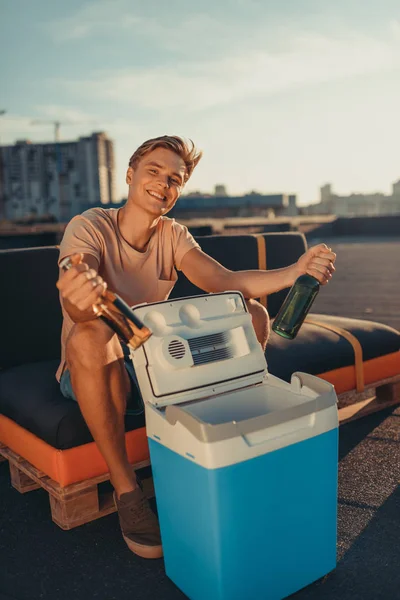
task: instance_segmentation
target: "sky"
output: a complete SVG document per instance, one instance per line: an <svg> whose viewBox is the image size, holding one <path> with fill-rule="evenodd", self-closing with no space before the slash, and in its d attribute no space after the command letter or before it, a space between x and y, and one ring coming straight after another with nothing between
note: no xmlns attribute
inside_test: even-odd
<svg viewBox="0 0 400 600"><path fill-rule="evenodd" d="M224 0L145 0L100 0L94 1L0 0L0 108L7 111L0 119L0 144L14 143L18 139L29 139L33 142L50 141L54 137L52 121L61 120L61 140L71 140L94 131L105 131L115 143L118 198L126 196L125 173L130 154L146 139L167 133L192 139L204 154L184 192L199 190L212 194L215 184L224 184L231 196L248 192L297 194L299 205L319 202L319 187L329 182L337 194L383 192L389 195L392 183L400 178L400 3L396 0Z"/></svg>

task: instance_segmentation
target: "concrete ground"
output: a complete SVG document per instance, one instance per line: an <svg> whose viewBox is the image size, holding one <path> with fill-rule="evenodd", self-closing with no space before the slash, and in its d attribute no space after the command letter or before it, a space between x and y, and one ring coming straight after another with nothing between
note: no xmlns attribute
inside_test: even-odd
<svg viewBox="0 0 400 600"><path fill-rule="evenodd" d="M336 272L330 283L322 288L312 308L313 312L375 321L383 323L400 330L400 239L394 240L383 238L373 241L364 239L348 238L344 241L339 238L330 238L323 240L316 239L307 241L311 246L323 241L337 253Z"/></svg>

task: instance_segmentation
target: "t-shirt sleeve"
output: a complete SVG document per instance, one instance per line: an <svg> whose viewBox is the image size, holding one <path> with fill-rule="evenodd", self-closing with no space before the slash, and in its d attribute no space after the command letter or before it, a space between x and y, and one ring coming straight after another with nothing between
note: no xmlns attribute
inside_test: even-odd
<svg viewBox="0 0 400 600"><path fill-rule="evenodd" d="M69 222L65 230L60 246L59 264L62 259L74 253L82 253L91 255L95 257L100 265L102 252L103 251L104 241L100 233L91 222L90 220L79 214Z"/></svg>
<svg viewBox="0 0 400 600"><path fill-rule="evenodd" d="M179 270L181 270L181 263L183 258L187 252L194 248L200 248L200 246L195 240L191 234L188 230L186 226L180 224L173 220L172 227L173 244L174 252L174 261L175 267Z"/></svg>

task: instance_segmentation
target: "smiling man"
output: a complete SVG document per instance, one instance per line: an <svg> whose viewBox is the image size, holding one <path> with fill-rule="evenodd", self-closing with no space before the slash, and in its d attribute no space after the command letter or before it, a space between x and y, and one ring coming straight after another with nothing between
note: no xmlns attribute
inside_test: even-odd
<svg viewBox="0 0 400 600"><path fill-rule="evenodd" d="M269 333L268 313L254 299L291 286L299 275L309 272L323 284L328 282L334 270L335 255L323 243L310 249L294 264L286 268L270 271L230 271L202 251L186 227L165 216L175 204L202 155L193 145L176 136L163 136L145 142L132 154L126 176L129 192L126 204L120 209L93 208L73 218L67 227L61 244L59 261L70 255L75 265L65 273L61 272L57 283L64 318L61 339L61 362L56 375L63 395L78 402L85 420L108 466L123 536L129 548L141 557L154 558L162 556L161 538L157 520L143 494L128 460L125 446L124 419L127 402L137 394L135 374L128 350L113 331L95 314L93 307L106 287L105 282L130 305L160 301L168 298L180 270L197 286L207 292L238 290L245 296L259 343L265 348Z"/></svg>

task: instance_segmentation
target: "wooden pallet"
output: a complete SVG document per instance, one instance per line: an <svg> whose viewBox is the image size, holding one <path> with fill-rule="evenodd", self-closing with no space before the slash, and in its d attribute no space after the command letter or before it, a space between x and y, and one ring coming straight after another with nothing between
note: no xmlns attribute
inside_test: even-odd
<svg viewBox="0 0 400 600"><path fill-rule="evenodd" d="M0 444L0 454L9 464L12 486L22 494L40 488L45 489L49 495L52 519L62 530L68 530L112 513L116 511L111 491L104 492L99 490L99 484L109 480L108 473L63 488L44 473L37 469L26 460L7 447ZM143 479L144 492L148 498L155 496L152 478ZM149 460L132 465L135 471L142 469L151 465Z"/></svg>
<svg viewBox="0 0 400 600"><path fill-rule="evenodd" d="M362 395L355 392L348 392L338 396L339 411L339 422L341 425L387 408L400 404L400 374L393 377L382 380L374 384L367 385Z"/></svg>

